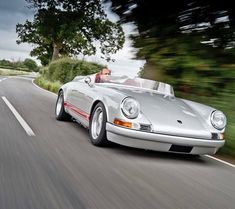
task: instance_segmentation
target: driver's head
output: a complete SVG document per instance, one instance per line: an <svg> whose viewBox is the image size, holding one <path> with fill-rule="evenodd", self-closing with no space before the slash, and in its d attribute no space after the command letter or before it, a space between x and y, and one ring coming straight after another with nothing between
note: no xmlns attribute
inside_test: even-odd
<svg viewBox="0 0 235 209"><path fill-rule="evenodd" d="M111 75L111 70L110 70L107 68L103 68L101 71L101 75Z"/></svg>
<svg viewBox="0 0 235 209"><path fill-rule="evenodd" d="M109 69L105 67L106 68L103 68L100 72L96 74L95 81L96 83L105 82L109 80L108 78L110 74L111 76L111 70L109 70Z"/></svg>

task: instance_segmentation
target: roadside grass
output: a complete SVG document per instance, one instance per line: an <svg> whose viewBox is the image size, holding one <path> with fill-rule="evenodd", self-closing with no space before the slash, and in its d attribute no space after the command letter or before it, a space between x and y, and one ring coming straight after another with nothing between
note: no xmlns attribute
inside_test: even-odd
<svg viewBox="0 0 235 209"><path fill-rule="evenodd" d="M29 69L24 67L20 67L6 66L1 66L0 64L0 68L11 70L22 71L29 72Z"/></svg>
<svg viewBox="0 0 235 209"><path fill-rule="evenodd" d="M22 75L26 75L29 73L27 72L17 70L13 70L9 69L0 68L0 75L3 76L9 76Z"/></svg>
<svg viewBox="0 0 235 209"><path fill-rule="evenodd" d="M227 128L225 132L225 146L220 149L218 153L220 155L228 156L232 156L235 160L235 124L228 124Z"/></svg>
<svg viewBox="0 0 235 209"><path fill-rule="evenodd" d="M34 81L35 83L36 84L42 88L55 93L58 93L60 86L62 86L62 84L58 81L53 82L46 79L42 76L37 77Z"/></svg>

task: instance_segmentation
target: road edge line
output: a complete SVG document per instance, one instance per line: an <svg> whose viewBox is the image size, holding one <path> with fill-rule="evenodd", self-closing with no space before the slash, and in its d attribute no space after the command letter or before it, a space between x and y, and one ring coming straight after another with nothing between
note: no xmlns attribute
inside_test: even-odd
<svg viewBox="0 0 235 209"><path fill-rule="evenodd" d="M8 100L5 96L2 96L2 98L5 103L11 111L20 124L28 135L31 136L35 136L35 134L28 124L27 123L17 111L14 107Z"/></svg>
<svg viewBox="0 0 235 209"><path fill-rule="evenodd" d="M225 161L217 158L210 155L204 155L207 157L216 161L220 162L229 166L235 168L235 165L231 163Z"/></svg>
<svg viewBox="0 0 235 209"><path fill-rule="evenodd" d="M55 96L57 96L57 94L48 90L44 89L43 88L39 86L35 83L34 82L35 79L32 79L32 84L39 89L48 93L50 93Z"/></svg>

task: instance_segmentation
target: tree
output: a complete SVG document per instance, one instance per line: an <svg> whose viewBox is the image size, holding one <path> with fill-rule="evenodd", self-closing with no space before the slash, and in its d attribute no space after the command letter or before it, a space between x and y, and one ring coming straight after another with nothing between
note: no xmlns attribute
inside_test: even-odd
<svg viewBox="0 0 235 209"><path fill-rule="evenodd" d="M32 22L28 20L23 24L17 24L16 31L18 34L18 38L17 43L30 43L36 46L31 53L32 56L36 56L41 60L42 64L47 64L51 58L53 60L62 55L70 56L79 54L88 55L96 54L97 47L95 46L99 45L101 52L107 60L110 60L110 54L116 53L116 51L122 48L125 40L124 33L120 24L109 21L102 6L102 0L26 0L29 4L29 8L37 10Z"/></svg>
<svg viewBox="0 0 235 209"><path fill-rule="evenodd" d="M27 58L26 58L23 63L28 69L30 71L38 72L39 69L37 64L34 60Z"/></svg>
<svg viewBox="0 0 235 209"><path fill-rule="evenodd" d="M194 35L199 37L198 42L222 49L233 48L235 47L235 10L232 1L228 0L221 1L205 0L186 0L170 1L168 0L160 2L155 7L156 1L154 0L112 0L112 9L120 16L122 21L125 22L133 21L137 24L140 35L145 35L145 37L171 38L183 34L186 38L188 34L192 36Z"/></svg>
<svg viewBox="0 0 235 209"><path fill-rule="evenodd" d="M112 0L112 10L120 16L122 22L134 21L138 27L139 34L132 36L134 43L134 47L139 49L136 55L137 58L145 59L146 61L144 68L141 73L141 76L166 82L173 84L176 90L181 90L197 94L216 94L225 84L224 79L229 85L235 81L228 77L234 77L234 70L229 70L229 68L234 68L235 42L235 11L231 1L227 0L222 1L202 0L193 0L163 1L156 4L155 0Z"/></svg>

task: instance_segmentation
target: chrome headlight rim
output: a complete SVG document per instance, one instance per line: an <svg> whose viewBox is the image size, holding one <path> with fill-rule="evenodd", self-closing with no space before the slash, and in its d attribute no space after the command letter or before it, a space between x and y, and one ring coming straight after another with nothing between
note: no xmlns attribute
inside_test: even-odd
<svg viewBox="0 0 235 209"><path fill-rule="evenodd" d="M138 117L140 113L140 106L139 102L135 99L131 97L127 97L123 99L121 103L121 110L124 116L129 119L134 119ZM126 110L126 106L124 106L128 103L126 102L134 102L132 103L136 105L136 111L134 113L130 114L128 114L128 110Z"/></svg>
<svg viewBox="0 0 235 209"><path fill-rule="evenodd" d="M215 110L211 113L210 120L213 127L219 130L223 130L225 127L227 123L227 121L226 117L223 112L218 110ZM220 114L223 118L222 125L218 125L214 118L217 113L217 115Z"/></svg>

